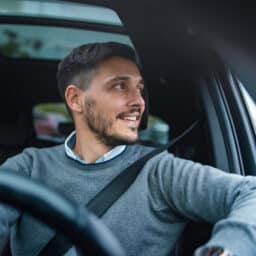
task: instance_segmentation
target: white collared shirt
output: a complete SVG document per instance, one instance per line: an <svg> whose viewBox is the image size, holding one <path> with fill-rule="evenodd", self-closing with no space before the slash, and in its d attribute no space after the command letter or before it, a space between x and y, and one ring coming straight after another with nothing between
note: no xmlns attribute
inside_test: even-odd
<svg viewBox="0 0 256 256"><path fill-rule="evenodd" d="M73 149L76 141L76 131L73 131L66 139L64 144L65 148L65 151L68 157L79 162L83 164L88 164L76 154ZM112 149L96 160L95 163L101 163L112 159L120 154L126 149L126 145L118 145L120 146L116 146Z"/></svg>

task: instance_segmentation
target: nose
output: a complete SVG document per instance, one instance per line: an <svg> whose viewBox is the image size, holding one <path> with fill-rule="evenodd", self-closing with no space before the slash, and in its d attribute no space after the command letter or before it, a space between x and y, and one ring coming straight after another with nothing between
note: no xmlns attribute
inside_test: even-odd
<svg viewBox="0 0 256 256"><path fill-rule="evenodd" d="M130 106L134 106L139 107L142 111L143 113L145 106L145 101L142 95L140 90L136 88L132 88L134 89L130 89L129 96L128 105Z"/></svg>

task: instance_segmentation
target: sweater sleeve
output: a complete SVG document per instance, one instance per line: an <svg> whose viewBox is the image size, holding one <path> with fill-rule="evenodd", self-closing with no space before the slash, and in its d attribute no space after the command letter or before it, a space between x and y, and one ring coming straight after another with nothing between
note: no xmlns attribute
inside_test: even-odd
<svg viewBox="0 0 256 256"><path fill-rule="evenodd" d="M256 255L256 177L249 176L245 177L233 174L229 174L209 166L204 166L198 163L174 157L170 154L164 154L158 163L156 175L159 183L161 193L171 210L180 215L184 218L196 221L205 221L214 224L212 236L207 244L197 250L196 255L206 246L220 246L229 250L238 256L244 255L249 256Z"/></svg>
<svg viewBox="0 0 256 256"><path fill-rule="evenodd" d="M1 254L10 234L10 228L15 224L17 220L20 215L20 211L17 209L6 204L0 203L0 256ZM29 158L27 154L23 153L16 156L10 158L1 165L2 168L7 168L26 176L29 176Z"/></svg>

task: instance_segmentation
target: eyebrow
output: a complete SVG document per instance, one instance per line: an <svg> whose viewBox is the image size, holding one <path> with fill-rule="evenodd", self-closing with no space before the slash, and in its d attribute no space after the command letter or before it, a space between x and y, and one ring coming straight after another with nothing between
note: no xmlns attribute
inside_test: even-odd
<svg viewBox="0 0 256 256"><path fill-rule="evenodd" d="M115 77L111 79L110 79L106 82L112 82L122 80L126 81L130 80L130 77L128 76L118 76L116 77ZM144 80L142 79L138 82L144 85Z"/></svg>

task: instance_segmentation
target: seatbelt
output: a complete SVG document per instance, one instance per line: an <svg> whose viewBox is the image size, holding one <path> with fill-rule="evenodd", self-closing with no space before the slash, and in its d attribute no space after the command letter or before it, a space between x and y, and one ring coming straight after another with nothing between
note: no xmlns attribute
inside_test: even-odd
<svg viewBox="0 0 256 256"><path fill-rule="evenodd" d="M199 124L200 120L196 120L193 124L188 127L183 133L168 143L157 148L151 151L139 159L129 166L120 174L116 177L99 192L93 199L89 201L86 206L88 210L94 213L97 217L102 217L104 214L111 206L129 187L135 180L140 171L146 162L150 159L156 155L173 146L189 133ZM57 233L40 252L37 256L58 256L62 255L70 249L73 245L66 237L59 233Z"/></svg>

